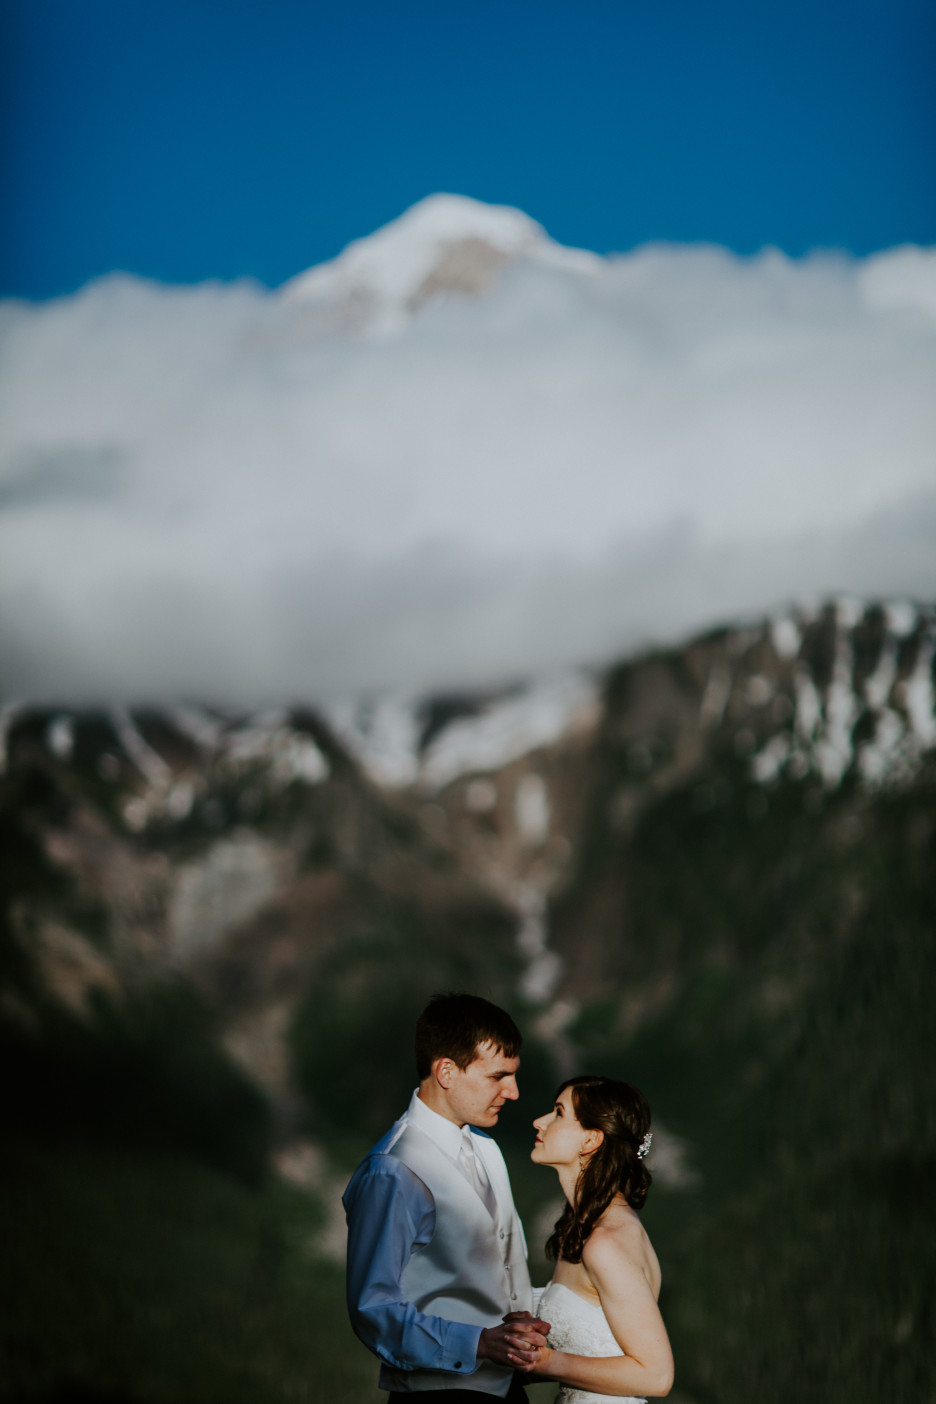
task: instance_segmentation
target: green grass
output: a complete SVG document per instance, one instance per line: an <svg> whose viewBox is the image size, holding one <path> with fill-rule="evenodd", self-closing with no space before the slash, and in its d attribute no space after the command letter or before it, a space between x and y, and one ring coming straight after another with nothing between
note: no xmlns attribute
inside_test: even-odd
<svg viewBox="0 0 936 1404"><path fill-rule="evenodd" d="M331 1404L371 1404L378 1399L376 1363L354 1338L346 1319L342 1270L318 1260L313 1245L322 1210L309 1196L275 1183L254 1191L207 1167L172 1155L136 1155L99 1146L19 1144L5 1152L0 1183L0 1233L3 1243L3 1274L0 1289L0 1398L7 1400L96 1400L127 1404L277 1404L282 1401L327 1401Z"/></svg>

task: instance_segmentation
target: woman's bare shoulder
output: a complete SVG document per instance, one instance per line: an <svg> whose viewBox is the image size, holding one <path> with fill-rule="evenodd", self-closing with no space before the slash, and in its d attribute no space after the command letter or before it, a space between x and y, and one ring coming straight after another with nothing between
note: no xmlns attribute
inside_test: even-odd
<svg viewBox="0 0 936 1404"><path fill-rule="evenodd" d="M594 1228L585 1245L585 1254L602 1259L612 1259L622 1255L629 1256L636 1252L641 1252L649 1240L637 1214L627 1206L611 1205L605 1212Z"/></svg>
<svg viewBox="0 0 936 1404"><path fill-rule="evenodd" d="M590 1273L600 1278L629 1267L637 1270L649 1280L655 1291L659 1290L659 1266L649 1238L637 1213L627 1206L612 1206L602 1217L585 1244L583 1252L583 1262Z"/></svg>

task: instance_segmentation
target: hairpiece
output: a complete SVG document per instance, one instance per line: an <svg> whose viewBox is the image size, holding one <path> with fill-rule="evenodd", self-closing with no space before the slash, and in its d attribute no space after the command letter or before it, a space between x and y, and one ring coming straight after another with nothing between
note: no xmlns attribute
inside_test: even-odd
<svg viewBox="0 0 936 1404"><path fill-rule="evenodd" d="M645 1134L637 1152L637 1157L642 1160L649 1152L651 1147L653 1136L652 1131Z"/></svg>

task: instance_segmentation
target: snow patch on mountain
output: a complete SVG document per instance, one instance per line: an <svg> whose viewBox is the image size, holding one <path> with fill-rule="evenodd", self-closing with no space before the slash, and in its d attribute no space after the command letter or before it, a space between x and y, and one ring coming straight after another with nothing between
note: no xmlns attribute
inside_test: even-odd
<svg viewBox="0 0 936 1404"><path fill-rule="evenodd" d="M906 601L891 602L882 609L884 625L876 661L861 685L856 680L855 629L866 621L864 606L852 599L839 600L835 612L834 653L829 681L821 687L804 659L794 661L792 683L795 702L790 724L766 739L749 761L751 778L759 784L772 785L785 773L798 781L816 773L826 790L834 790L853 767L867 786L899 785L914 775L924 755L936 745L936 685L933 678L936 655L936 617L931 610L921 609ZM778 658L789 662L792 633L775 622L768 629ZM900 676L901 648L908 643L916 648L912 666ZM860 740L859 723L870 722L871 736Z"/></svg>
<svg viewBox="0 0 936 1404"><path fill-rule="evenodd" d="M463 718L453 723L428 747L421 766L421 778L428 787L441 789L460 776L473 772L497 769L541 746L551 745L573 730L590 725L596 718L599 704L596 684L590 676L580 673L569 673L537 681L514 696L508 696L493 703L476 717Z"/></svg>
<svg viewBox="0 0 936 1404"><path fill-rule="evenodd" d="M313 268L284 285L280 295L288 303L309 308L344 310L347 324L371 337L389 337L403 329L417 306L433 296L447 292L480 292L490 285L502 263L521 258L580 274L599 270L604 262L597 254L566 248L549 238L541 226L520 210L504 206L493 206L462 196L438 193L424 199L372 235L353 242L336 258Z"/></svg>
<svg viewBox="0 0 936 1404"><path fill-rule="evenodd" d="M442 728L427 744L421 745L426 698L385 697L364 704L349 702L328 706L324 713L335 731L375 781L393 788L417 784L428 790L440 790L461 776L498 769L541 746L551 745L570 732L595 720L599 703L598 684L592 675L576 671L541 678L514 692L472 704L471 715L461 716Z"/></svg>

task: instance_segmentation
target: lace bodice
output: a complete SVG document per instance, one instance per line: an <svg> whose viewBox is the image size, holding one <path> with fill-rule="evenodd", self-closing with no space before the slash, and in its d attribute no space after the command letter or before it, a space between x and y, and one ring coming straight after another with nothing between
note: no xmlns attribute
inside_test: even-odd
<svg viewBox="0 0 936 1404"><path fill-rule="evenodd" d="M594 1357L624 1355L623 1351L614 1336L600 1305L592 1304L562 1284L551 1282L539 1298L538 1313L551 1324L549 1343L553 1348L572 1354ZM645 1400L630 1396L612 1396L561 1385L555 1404L611 1404L612 1399L627 1404L646 1404Z"/></svg>

